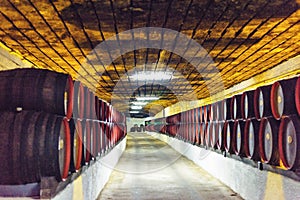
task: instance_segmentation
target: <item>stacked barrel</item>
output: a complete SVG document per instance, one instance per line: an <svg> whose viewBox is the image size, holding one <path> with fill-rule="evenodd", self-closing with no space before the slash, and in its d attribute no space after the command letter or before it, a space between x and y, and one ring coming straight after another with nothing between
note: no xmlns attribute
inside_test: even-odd
<svg viewBox="0 0 300 200"><path fill-rule="evenodd" d="M211 104L206 105L166 117L166 130L169 135L185 141L191 143L210 149L216 149L255 161L259 161L270 165L288 170L294 170L299 169L300 165L300 79L299 77L292 78L278 81L272 84L259 87L254 90L244 92Z"/></svg>
<svg viewBox="0 0 300 200"><path fill-rule="evenodd" d="M0 177L0 185L11 185L32 183L40 181L42 177L54 177L59 181L66 179L71 173L79 170L84 165L90 162L90 160L105 153L109 148L113 148L116 143L123 138L125 134L125 116L112 108L112 106L106 103L100 106L101 101L79 82L74 82L69 75L41 69L16 69L0 72L0 134L2 139L0 141L0 158L3 162L0 165L2 174Z"/></svg>

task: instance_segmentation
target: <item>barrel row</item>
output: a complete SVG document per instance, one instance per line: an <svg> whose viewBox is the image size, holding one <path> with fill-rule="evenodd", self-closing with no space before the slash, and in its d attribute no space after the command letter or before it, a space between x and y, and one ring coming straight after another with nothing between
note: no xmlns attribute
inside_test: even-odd
<svg viewBox="0 0 300 200"><path fill-rule="evenodd" d="M89 120L72 120L68 121L65 117L49 113L32 111L12 112L6 111L0 113L0 134L1 138L0 143L0 166L1 170L0 185L14 185L40 182L42 177L54 176L59 181L66 179L71 173L80 170L81 166L89 164L92 159L93 160L103 155L112 148L126 135L126 131L125 127L110 123L105 123Z"/></svg>
<svg viewBox="0 0 300 200"><path fill-rule="evenodd" d="M211 149L218 149L231 154L235 154L242 157L246 157L255 161L261 161L268 164L282 167L288 170L295 170L300 168L300 120L298 115L281 116L280 121L273 117L263 117L260 121L254 118L245 120L231 120L212 122L204 122L196 124L167 124L151 125L146 127L148 131L153 131L162 133L172 137L176 137L181 140L203 147Z"/></svg>
<svg viewBox="0 0 300 200"><path fill-rule="evenodd" d="M70 75L60 73L43 69L24 68L26 69L15 69L0 72L0 111L32 110L45 112L65 116L69 121L71 118L86 119L97 119L104 122L125 123L125 116L112 107L110 104L100 99L91 92L87 87L83 86L81 82L77 81L73 81Z"/></svg>
<svg viewBox="0 0 300 200"><path fill-rule="evenodd" d="M254 90L246 91L241 94L238 94L226 99L207 105L166 117L165 122L169 124L204 123L215 121L233 120L255 118L259 120L265 117L273 117L278 120L285 115L292 115L296 114L300 115L300 78L298 77L278 81L270 85L259 87ZM162 119L157 121L163 121ZM151 122L155 124L155 121Z"/></svg>

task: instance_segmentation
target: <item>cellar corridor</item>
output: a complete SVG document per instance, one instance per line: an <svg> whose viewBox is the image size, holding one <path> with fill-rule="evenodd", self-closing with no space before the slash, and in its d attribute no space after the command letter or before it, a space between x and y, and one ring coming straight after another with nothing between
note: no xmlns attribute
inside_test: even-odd
<svg viewBox="0 0 300 200"><path fill-rule="evenodd" d="M105 200L112 199L116 200L120 199L127 200L125 199L143 200L150 199L162 200L169 199L167 200L180 199L182 200L193 199L201 200L206 199L214 200L212 199L241 199L241 197L226 186L189 160L174 150L167 144L145 133L134 133L132 132L127 134L127 144L126 149L123 154L111 175L110 179L100 194L97 200Z"/></svg>

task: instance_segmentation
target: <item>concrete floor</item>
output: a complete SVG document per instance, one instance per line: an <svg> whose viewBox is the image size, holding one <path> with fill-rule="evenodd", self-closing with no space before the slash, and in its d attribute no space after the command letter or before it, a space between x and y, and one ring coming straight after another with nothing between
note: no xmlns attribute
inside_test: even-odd
<svg viewBox="0 0 300 200"><path fill-rule="evenodd" d="M125 151L106 185L98 198L100 200L115 200L119 199L130 200L171 200L175 199L186 200L191 199L195 200L230 199L242 199L241 197L216 179L211 176L202 169L186 158L182 156L165 143L150 136L144 133L128 133L127 146Z"/></svg>

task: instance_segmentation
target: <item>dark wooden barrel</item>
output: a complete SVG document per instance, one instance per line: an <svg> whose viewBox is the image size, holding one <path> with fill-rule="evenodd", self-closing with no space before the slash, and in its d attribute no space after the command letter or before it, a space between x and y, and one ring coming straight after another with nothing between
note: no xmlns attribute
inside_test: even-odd
<svg viewBox="0 0 300 200"><path fill-rule="evenodd" d="M297 112L295 100L295 90L297 79L298 78L293 78L291 79L283 80L273 83L271 90L270 100L271 104L272 113L275 119L279 120L283 115L289 115L296 114Z"/></svg>
<svg viewBox="0 0 300 200"><path fill-rule="evenodd" d="M205 146L205 137L206 127L204 122L200 123L200 144L201 146Z"/></svg>
<svg viewBox="0 0 300 200"><path fill-rule="evenodd" d="M298 116L294 115L292 116L284 116L281 120L279 131L279 137L278 141L279 151L279 155L283 165L285 168L293 170L299 169L300 165L300 121Z"/></svg>
<svg viewBox="0 0 300 200"><path fill-rule="evenodd" d="M199 119L200 123L204 122L204 107L202 106L200 107L199 108Z"/></svg>
<svg viewBox="0 0 300 200"><path fill-rule="evenodd" d="M295 88L295 102L297 110L298 115L300 115L300 77L298 77Z"/></svg>
<svg viewBox="0 0 300 200"><path fill-rule="evenodd" d="M239 94L238 95L234 95L231 99L230 103L230 107L231 119L236 120L236 119L240 119L242 118L241 103L241 96L243 95Z"/></svg>
<svg viewBox="0 0 300 200"><path fill-rule="evenodd" d="M279 160L278 143L278 139L279 123L281 123L273 118L262 118L261 123L260 121L259 140L259 150L262 162L268 163L272 165L279 165Z"/></svg>
<svg viewBox="0 0 300 200"><path fill-rule="evenodd" d="M96 157L102 156L101 155L101 147L102 143L101 132L100 122L98 120L94 120L93 123L94 123L94 127L96 136L95 135L96 139Z"/></svg>
<svg viewBox="0 0 300 200"><path fill-rule="evenodd" d="M96 101L96 97L94 93L92 92L91 91L90 106L91 104L90 108L91 106L90 111L90 119L96 120L97 118L97 110L96 103L97 105Z"/></svg>
<svg viewBox="0 0 300 200"><path fill-rule="evenodd" d="M210 145L211 147L216 149L217 148L218 136L218 122L214 121L212 123L211 121L210 130Z"/></svg>
<svg viewBox="0 0 300 200"><path fill-rule="evenodd" d="M68 75L47 70L29 68L17 69L6 71L0 71L0 110L4 111L29 110L41 111L55 114L65 116L69 119L72 117L73 107L73 97L74 89L72 77Z"/></svg>
<svg viewBox="0 0 300 200"><path fill-rule="evenodd" d="M85 100L84 88L80 81L75 81L74 84L74 102L73 117L79 119L83 119L84 115L84 111L85 103L84 98Z"/></svg>
<svg viewBox="0 0 300 200"><path fill-rule="evenodd" d="M254 108L254 90L249 90L251 91L247 91L243 92L242 96L241 97L241 114L243 119L253 118L255 117Z"/></svg>
<svg viewBox="0 0 300 200"><path fill-rule="evenodd" d="M81 121L76 119L71 119L69 122L71 137L71 154L70 171L72 172L76 172L81 168L82 150L82 130Z"/></svg>
<svg viewBox="0 0 300 200"><path fill-rule="evenodd" d="M233 129L234 123L235 122L227 120L229 121L225 121L224 128L223 130L224 136L223 135L224 143L223 141L225 151L229 153L234 153L233 146L233 142L234 138Z"/></svg>
<svg viewBox="0 0 300 200"><path fill-rule="evenodd" d="M236 120L234 121L233 132L233 136L234 134L233 141L233 150L235 154L241 156L245 156L244 143L244 131L245 121L241 120Z"/></svg>
<svg viewBox="0 0 300 200"><path fill-rule="evenodd" d="M244 137L245 139L244 144L245 156L255 161L259 161L260 160L259 149L259 132L260 122L256 119L247 119L245 124L244 131Z"/></svg>
<svg viewBox="0 0 300 200"><path fill-rule="evenodd" d="M271 117L272 115L270 99L271 89L271 87L273 86L270 85L266 86L258 87L254 92L254 109L255 117L259 120L263 117Z"/></svg>
<svg viewBox="0 0 300 200"><path fill-rule="evenodd" d="M217 107L218 117L217 121L222 121L226 120L227 116L226 117L227 111L226 99L225 99L223 100L222 100L216 103L218 108Z"/></svg>
<svg viewBox="0 0 300 200"><path fill-rule="evenodd" d="M99 104L101 104L99 99L96 95L95 97L95 101L94 99L95 103L95 110L96 114L95 112L96 116L96 119L99 120L100 120L101 110L101 105Z"/></svg>
<svg viewBox="0 0 300 200"><path fill-rule="evenodd" d="M101 155L105 154L107 149L107 138L105 132L105 125L107 125L103 122L100 122L100 126L101 130L100 128L101 140Z"/></svg>
<svg viewBox="0 0 300 200"><path fill-rule="evenodd" d="M85 101L84 106L84 117L82 118L86 119L90 119L91 109L91 100L92 96L90 91L89 88L88 89L85 85L84 88L84 103Z"/></svg>
<svg viewBox="0 0 300 200"><path fill-rule="evenodd" d="M224 123L226 122L222 121L220 121L217 123L217 127L218 126L216 130L217 130L218 137L217 146L218 149L223 151L224 149Z"/></svg>
<svg viewBox="0 0 300 200"><path fill-rule="evenodd" d="M83 137L82 141L83 145L82 163L85 165L87 165L91 162L90 161L92 158L90 151L91 149L91 125L89 120L84 120L83 122L82 120L83 128Z"/></svg>
<svg viewBox="0 0 300 200"><path fill-rule="evenodd" d="M211 147L211 143L210 139L211 141L211 136L210 131L211 133L211 122L206 122L205 125L205 146L207 147Z"/></svg>
<svg viewBox="0 0 300 200"><path fill-rule="evenodd" d="M11 185L32 183L41 181L41 177L50 176L54 176L59 181L66 179L68 175L70 162L70 133L69 124L66 118L55 115L42 112L26 111L16 113L14 112L1 112L0 119L0 135L2 139L0 141L0 159L4 162L0 162L1 171L0 182L1 185Z"/></svg>
<svg viewBox="0 0 300 200"><path fill-rule="evenodd" d="M203 122L206 123L211 119L209 119L210 117L211 105L209 104L210 105L203 106Z"/></svg>

